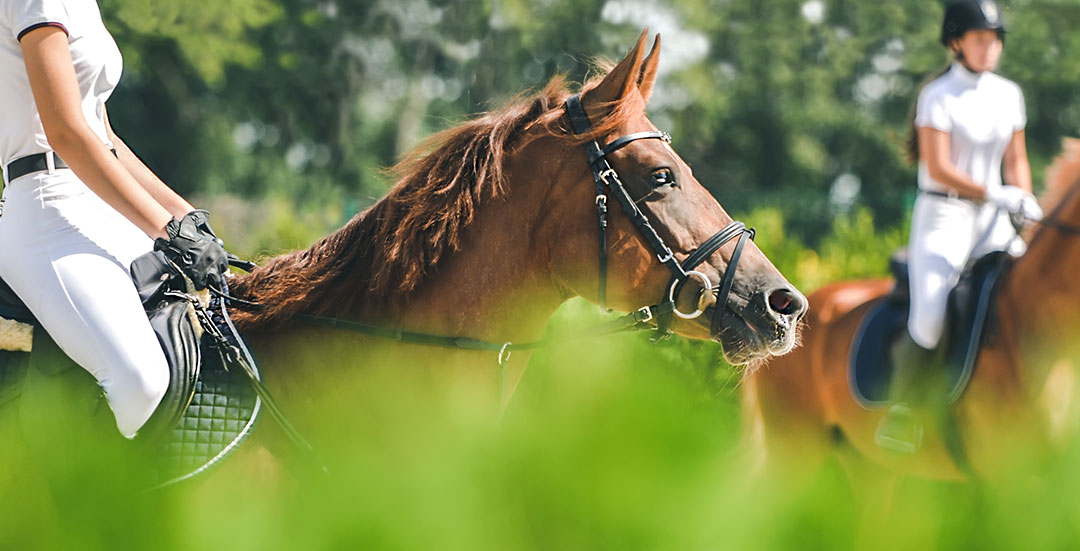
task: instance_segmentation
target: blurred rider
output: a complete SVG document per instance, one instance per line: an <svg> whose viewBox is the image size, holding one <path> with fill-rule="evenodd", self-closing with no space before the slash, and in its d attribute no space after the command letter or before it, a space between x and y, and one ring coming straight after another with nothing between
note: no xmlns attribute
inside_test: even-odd
<svg viewBox="0 0 1080 551"><path fill-rule="evenodd" d="M906 333L893 349L893 403L877 429L876 440L881 447L912 453L921 445L922 430L909 405L918 396L919 367L927 362L942 337L947 298L968 261L993 251L1006 250L1015 255L1024 253L1024 242L1017 237L1009 216L1038 221L1043 214L1033 196L1025 138L1026 113L1022 91L1017 84L994 73L1003 50L1005 29L1000 8L994 0L955 0L946 7L940 41L955 56L949 68L922 88L917 100L908 153L918 161L918 193L912 217L909 246L910 311Z"/></svg>

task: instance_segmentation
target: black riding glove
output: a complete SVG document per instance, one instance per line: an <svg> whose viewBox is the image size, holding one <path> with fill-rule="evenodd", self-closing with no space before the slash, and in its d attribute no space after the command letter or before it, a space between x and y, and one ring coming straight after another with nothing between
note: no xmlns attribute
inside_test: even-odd
<svg viewBox="0 0 1080 551"><path fill-rule="evenodd" d="M169 239L159 238L155 240L155 249L161 251L189 277L195 287L200 290L206 288L210 283L220 289L220 278L228 270L227 255L219 240L207 233L209 225L204 223L206 230L200 228L200 211L192 211L178 221L174 218L165 226Z"/></svg>
<svg viewBox="0 0 1080 551"><path fill-rule="evenodd" d="M204 209L197 209L189 213L196 222L196 226L202 234L224 246L224 242L215 233L209 223L209 212ZM227 259L229 264L235 265L249 271L254 267L253 263L242 260L232 253L226 250Z"/></svg>
<svg viewBox="0 0 1080 551"><path fill-rule="evenodd" d="M196 227L201 233L222 245L225 243L218 237L209 224L209 212L204 209L197 209L190 212L187 216L190 216L195 222Z"/></svg>

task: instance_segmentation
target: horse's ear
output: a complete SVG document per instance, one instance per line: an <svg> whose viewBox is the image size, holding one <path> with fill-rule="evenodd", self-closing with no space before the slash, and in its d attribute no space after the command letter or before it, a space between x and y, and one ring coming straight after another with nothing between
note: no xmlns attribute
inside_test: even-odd
<svg viewBox="0 0 1080 551"><path fill-rule="evenodd" d="M659 34L657 34L650 52L643 62L638 81L638 88L643 99L647 102L651 95L656 78L659 58L659 53L661 40Z"/></svg>
<svg viewBox="0 0 1080 551"><path fill-rule="evenodd" d="M614 104L623 99L637 87L640 79L642 62L648 32L646 28L640 36L633 50L606 75L599 85L587 94L592 102Z"/></svg>

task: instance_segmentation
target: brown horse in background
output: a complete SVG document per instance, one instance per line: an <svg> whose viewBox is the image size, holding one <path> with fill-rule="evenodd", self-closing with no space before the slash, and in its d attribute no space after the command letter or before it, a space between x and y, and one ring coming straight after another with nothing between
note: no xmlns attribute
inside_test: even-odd
<svg viewBox="0 0 1080 551"><path fill-rule="evenodd" d="M874 433L885 410L866 410L853 399L848 380L848 352L859 323L873 303L891 290L892 280L845 282L825 287L810 295L811 311L807 318L803 346L794 353L774 361L746 380L745 407L748 440L767 472L793 475L814 473L831 454L836 454L851 476L857 494L889 490L876 484L892 485L900 474L939 479L995 478L1005 476L1012 469L1029 467L1073 429L1070 422L1076 419L1075 337L1072 331L1080 320L1080 276L1080 235L1074 235L1080 223L1080 141L1066 141L1065 151L1048 173L1048 190L1043 202L1049 215L1030 237L1027 253L1013 262L994 299L997 320L995 338L981 350L967 390L952 407L961 442L970 465L959 465L955 455L948 451L938 425L930 418L922 419L926 432L921 449L910 455L883 450L874 444Z"/></svg>
<svg viewBox="0 0 1080 551"><path fill-rule="evenodd" d="M234 295L268 306L261 310L234 309L234 319L246 334L283 409L298 418L299 429L319 423L320 401L332 397L354 400L357 385L340 383L358 372L386 366L388 379L422 371L425 379L450 388L463 388L480 403L495 403L499 394L508 399L527 365L528 353L514 353L509 361L504 383L497 382L496 353L402 344L298 321L298 314L329 316L395 329L512 343L537 340L549 316L567 299L577 295L598 302L598 238L595 184L582 144L594 138L603 144L628 134L657 131L644 112L657 75L659 36L647 57L645 33L631 52L602 78L585 84L581 102L594 125L591 133L574 134L565 107L571 94L557 78L540 93L435 136L395 168L400 180L381 201L308 249L271 259L251 274L234 278L231 287ZM805 300L751 242L746 243L727 304L712 305L696 320L675 319L671 329L689 338L720 340L728 359L737 365L790 351L795 345L797 325L806 308ZM612 166L658 233L680 261L732 220L664 139L640 139L608 155ZM666 297L671 274L614 201L609 211L607 300L612 308L630 312ZM714 290L727 269L735 242L728 242L699 267ZM677 298L681 311L693 311L703 283L692 278ZM714 334L707 319L720 307L720 330Z"/></svg>

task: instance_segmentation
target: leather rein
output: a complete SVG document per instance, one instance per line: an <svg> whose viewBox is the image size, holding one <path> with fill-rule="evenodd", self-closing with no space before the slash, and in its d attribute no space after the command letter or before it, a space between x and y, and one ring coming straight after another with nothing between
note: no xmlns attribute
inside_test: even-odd
<svg viewBox="0 0 1080 551"><path fill-rule="evenodd" d="M705 241L680 264L632 198L606 157L611 153L635 141L643 139L660 139L670 144L671 138L666 132L653 131L634 133L621 137L602 147L594 138L583 145L596 185L596 205L600 232L599 265L599 302L606 308L607 237L607 192L610 192L656 254L658 260L672 272L672 278L661 303L643 307L589 330L575 333L570 341L630 330L657 329L663 337L671 333L668 328L671 314L689 320L701 316L708 307L702 305L707 292L717 294L711 326L712 334L717 334L733 282L737 264L747 240L754 237L756 231L737 221L732 222ZM518 343L486 341L472 338L438 335L383 327L332 317L298 313L293 318L306 323L354 332L405 343L483 351L498 351L498 364L504 367L512 351L534 349L553 344L548 339ZM738 240L719 287L714 288L706 275L694 269L726 243L734 238ZM593 127L581 104L579 94L567 99L567 111L576 134L588 133ZM685 283L693 277L702 285L696 309L688 314L677 309L676 301ZM221 296L237 306L261 309L265 305L226 295ZM233 263L249 272L255 265L248 262L243 266Z"/></svg>

